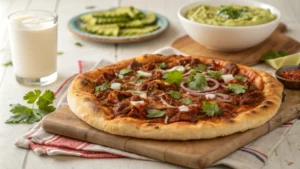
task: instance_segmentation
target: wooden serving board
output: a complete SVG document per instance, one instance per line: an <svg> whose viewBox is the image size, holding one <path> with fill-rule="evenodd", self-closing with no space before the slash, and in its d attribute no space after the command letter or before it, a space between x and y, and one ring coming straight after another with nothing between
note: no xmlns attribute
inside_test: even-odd
<svg viewBox="0 0 300 169"><path fill-rule="evenodd" d="M81 140L106 146L145 156L162 161L179 165L191 168L202 168L207 167L231 153L260 137L266 134L280 125L293 119L300 115L300 91L285 90L286 96L285 100L276 115L267 123L259 127L242 133L238 133L224 137L221 137L213 139L186 141L165 141L145 139L141 139L112 135L98 130L88 125L76 117L67 106L60 109L46 116L42 122L42 126L46 131Z"/></svg>
<svg viewBox="0 0 300 169"><path fill-rule="evenodd" d="M188 35L179 38L173 42L172 46L180 51L193 56L199 56L217 59L230 61L231 62L252 66L259 63L262 56L264 54L270 50L279 51L284 51L290 54L296 53L296 52L300 51L300 44L299 42L284 34L287 30L286 26L284 24L280 23L278 26L268 39L261 43L255 46L241 51L235 52L229 52L215 51L204 46L191 39Z"/></svg>

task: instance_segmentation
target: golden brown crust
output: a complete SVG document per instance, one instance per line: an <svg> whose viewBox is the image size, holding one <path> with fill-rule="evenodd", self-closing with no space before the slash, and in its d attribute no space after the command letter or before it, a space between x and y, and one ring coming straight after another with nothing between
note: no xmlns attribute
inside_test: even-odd
<svg viewBox="0 0 300 169"><path fill-rule="evenodd" d="M134 59L129 59L107 67L98 69L84 74L78 75L71 84L68 90L68 102L71 109L78 117L92 126L98 129L112 134L142 138L166 140L180 140L201 139L205 139L223 136L243 131L260 126L266 122L275 115L280 106L283 88L282 84L266 72L255 70L243 65L238 65L243 74L247 75L258 88L262 89L264 100L256 107L251 110L240 113L234 118L230 119L221 119L217 121L198 121L196 124L187 122L177 122L168 124L156 123L149 123L145 120L137 119L129 117L117 118L110 120L105 120L106 114L110 114L110 110L100 105L92 93L88 92L91 88L89 84L93 80L104 70L115 68L124 68ZM156 55L143 55L136 58L137 61L143 63L165 59L167 57ZM204 63L210 63L213 59L201 58L199 59ZM214 60L219 64L225 66L228 62L224 61ZM167 58L172 60L178 58L178 56L172 56Z"/></svg>

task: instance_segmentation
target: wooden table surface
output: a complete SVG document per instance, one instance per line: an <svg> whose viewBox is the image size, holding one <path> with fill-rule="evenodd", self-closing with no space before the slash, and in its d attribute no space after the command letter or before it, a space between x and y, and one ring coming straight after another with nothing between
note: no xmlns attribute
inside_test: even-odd
<svg viewBox="0 0 300 169"><path fill-rule="evenodd" d="M176 12L179 7L190 2L192 0L87 0L73 1L75 0L0 0L0 102L0 169L48 169L56 168L71 169L87 168L91 169L95 168L116 169L142 168L146 169L161 168L167 169L172 168L183 168L174 165L158 162L141 161L130 159L88 159L66 156L38 156L31 151L19 148L14 145L15 140L30 129L33 125L8 125L3 122L11 116L9 104L14 103L24 103L22 98L24 94L36 88L21 86L15 80L13 72L13 67L5 67L1 65L6 61L11 60L10 49L8 42L7 23L6 16L11 12L29 9L41 9L45 10L56 11L59 17L58 40L58 50L65 53L58 56L58 66L59 78L55 83L45 87L38 88L45 91L46 89L55 90L67 78L77 72L77 60L86 60L97 61L101 59L106 59L112 61L117 61L145 53L150 53L161 47L170 45L175 39L185 34L177 18ZM95 6L95 9L105 9L118 6L125 6L132 5L138 8L157 12L167 17L171 23L166 33L155 39L144 42L117 45L113 44L104 44L86 41L73 36L67 29L67 22L71 17L80 13L88 11L87 6ZM286 137L269 158L263 169L300 169L300 121L298 120L289 132ZM277 7L282 13L282 21L287 25L289 30L287 34L300 42L300 0L262 0ZM267 71L273 75L274 70L266 65L262 64L254 67ZM77 42L83 43L82 48L74 45Z"/></svg>

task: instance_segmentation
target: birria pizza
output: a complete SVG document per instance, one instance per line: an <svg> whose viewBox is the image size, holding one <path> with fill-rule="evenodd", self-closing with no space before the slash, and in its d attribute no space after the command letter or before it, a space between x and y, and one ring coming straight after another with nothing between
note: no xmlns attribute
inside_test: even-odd
<svg viewBox="0 0 300 169"><path fill-rule="evenodd" d="M146 54L132 59L126 60L79 75L73 81L68 90L68 102L71 109L78 117L90 125L100 130L117 135L152 139L173 140L207 139L231 134L260 126L266 122L275 115L281 103L283 87L277 80L267 73L244 66L223 61L191 56L165 56Z"/></svg>

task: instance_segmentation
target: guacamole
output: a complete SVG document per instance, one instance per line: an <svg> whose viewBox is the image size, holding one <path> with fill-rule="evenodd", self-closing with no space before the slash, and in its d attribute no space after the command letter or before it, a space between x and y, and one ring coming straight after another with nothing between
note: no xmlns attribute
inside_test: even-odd
<svg viewBox="0 0 300 169"><path fill-rule="evenodd" d="M224 5L218 6L201 5L188 11L186 15L186 18L195 22L212 25L223 26L233 27L238 26L248 26L264 24L272 21L276 19L277 17L276 15L271 13L269 9L265 9L257 7L249 6L241 6L237 5L223 6Z"/></svg>

